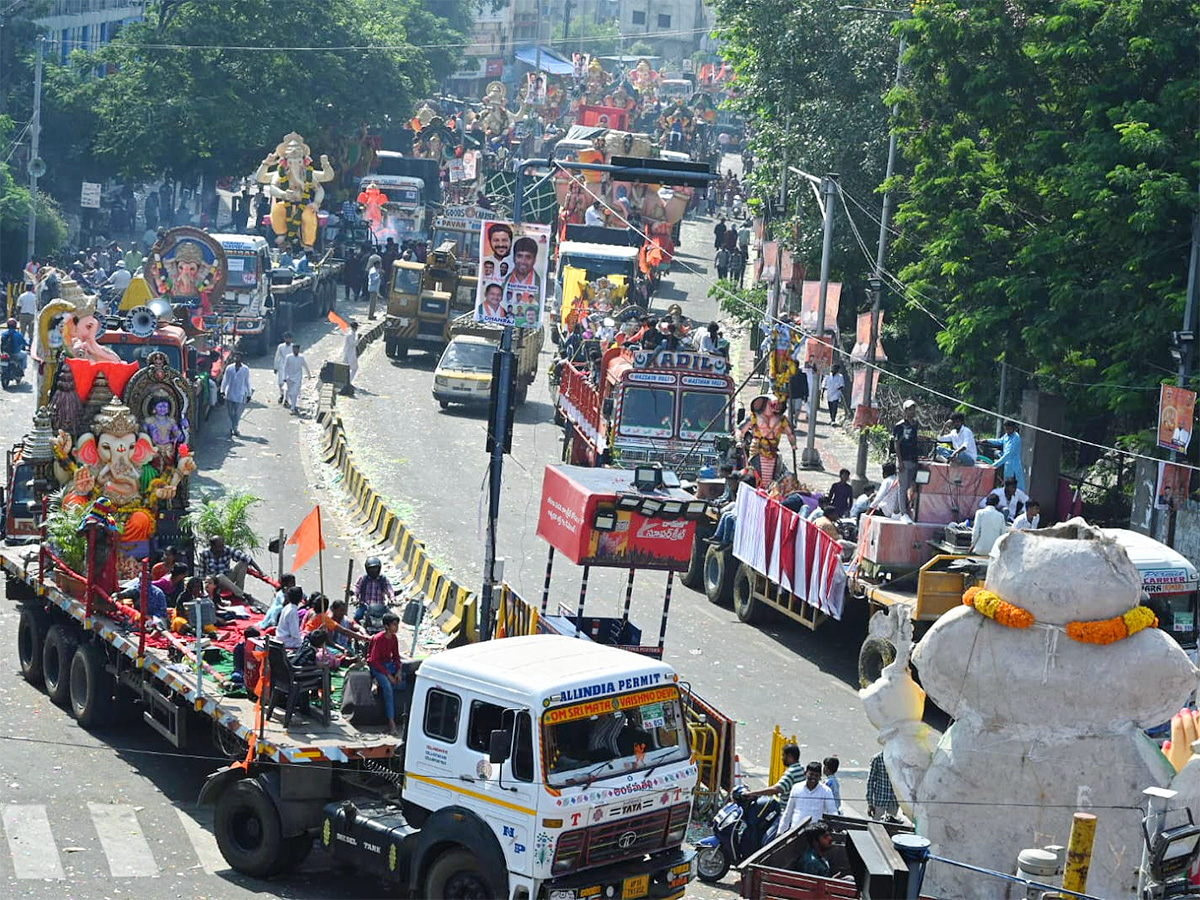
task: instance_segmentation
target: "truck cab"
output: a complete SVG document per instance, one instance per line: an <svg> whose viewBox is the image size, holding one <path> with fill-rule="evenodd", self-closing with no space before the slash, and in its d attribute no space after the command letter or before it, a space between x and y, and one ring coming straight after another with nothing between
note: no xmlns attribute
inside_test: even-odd
<svg viewBox="0 0 1200 900"><path fill-rule="evenodd" d="M375 241L380 244L391 238L401 245L406 241L426 238L426 185L422 178L410 176L377 174L362 179L363 186L373 182L388 199L381 211L381 220L373 225Z"/></svg>
<svg viewBox="0 0 1200 900"><path fill-rule="evenodd" d="M449 342L451 322L457 314L473 309L475 280L459 273L454 243L447 241L429 254L425 264L398 259L393 265L388 292L387 313L384 326L386 351L389 357L404 359L412 348L440 354Z"/></svg>
<svg viewBox="0 0 1200 900"><path fill-rule="evenodd" d="M228 275L223 296L215 303L211 325L229 337L240 337L251 354L265 354L273 341L271 330L273 315L269 274L272 267L269 245L263 237L255 235L227 234L215 234L211 236L223 247L226 256Z"/></svg>
<svg viewBox="0 0 1200 900"><path fill-rule="evenodd" d="M1141 576L1143 589L1149 597L1149 603L1159 618L1159 627L1173 637L1195 662L1198 655L1197 615L1200 610L1200 574L1191 562L1175 550L1149 536L1126 529L1105 529L1103 533L1119 541Z"/></svg>
<svg viewBox="0 0 1200 900"><path fill-rule="evenodd" d="M603 277L619 276L628 287L627 302L643 305L640 293L635 289L639 276L639 247L622 244L613 244L566 240L559 245L559 256L556 272L555 319L562 310L563 302L564 275L568 267L585 271L582 281L593 282Z"/></svg>
<svg viewBox="0 0 1200 900"><path fill-rule="evenodd" d="M425 846L456 843L471 848L487 890L478 897L682 897L692 873L693 853L682 849L696 779L676 676L669 666L625 651L567 637L539 635L478 643L430 657L418 670L407 731L404 800L411 821L424 820ZM438 886L414 879L430 896Z"/></svg>

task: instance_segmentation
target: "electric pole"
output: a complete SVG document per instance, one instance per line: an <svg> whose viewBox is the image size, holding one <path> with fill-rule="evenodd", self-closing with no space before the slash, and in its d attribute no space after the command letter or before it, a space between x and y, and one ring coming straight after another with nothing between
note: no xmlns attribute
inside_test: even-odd
<svg viewBox="0 0 1200 900"><path fill-rule="evenodd" d="M1189 262L1185 307L1182 330L1174 335L1172 342L1174 352L1178 354L1178 364L1177 386L1186 387L1191 374L1197 327L1196 320L1198 301L1197 295L1200 291L1200 212L1193 219L1192 241ZM1173 502L1168 513L1167 545L1174 548L1176 525L1176 508ZM1192 472L1188 471L1188 476L1184 491L1184 497L1176 500L1186 500L1190 493ZM1172 450L1172 460L1177 463L1185 460L1185 454ZM1188 424L1189 431L1194 431L1194 422Z"/></svg>
<svg viewBox="0 0 1200 900"><path fill-rule="evenodd" d="M38 203L37 198L38 179L45 171L45 164L39 157L41 105L43 66L46 40L44 35L39 34L37 38L37 47L35 67L33 116L30 127L31 145L28 167L30 199L30 207L28 224L26 261L33 257L35 248Z"/></svg>

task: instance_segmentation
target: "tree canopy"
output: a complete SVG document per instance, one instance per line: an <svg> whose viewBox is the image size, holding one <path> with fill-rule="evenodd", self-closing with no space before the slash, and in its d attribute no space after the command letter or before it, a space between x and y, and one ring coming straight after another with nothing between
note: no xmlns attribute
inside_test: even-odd
<svg viewBox="0 0 1200 900"><path fill-rule="evenodd" d="M1172 368L1166 340L1181 324L1191 226L1200 175L1196 112L1200 105L1200 57L1196 37L1200 3L1148 0L925 0L902 25L911 46L906 56L907 82L901 93L900 143L911 163L896 221L902 233L898 249L908 262L900 277L941 300L946 326L936 337L963 389L979 399L992 401L997 361L1002 358L1036 375L1038 385L1067 395L1078 427L1091 418L1095 429L1142 427L1157 398L1152 389Z"/></svg>
<svg viewBox="0 0 1200 900"><path fill-rule="evenodd" d="M288 131L297 130L310 139L325 131L347 131L407 118L417 100L454 68L471 22L475 0L440 0L436 5L413 0L325 0L321 3L266 4L255 0L224 0L220 4L195 0L161 0L149 8L145 20L125 27L111 44L90 55L73 55L73 72L54 81L58 105L81 116L92 115L91 151L116 172L129 176L219 174L250 170ZM92 77L97 67L105 69L105 77Z"/></svg>

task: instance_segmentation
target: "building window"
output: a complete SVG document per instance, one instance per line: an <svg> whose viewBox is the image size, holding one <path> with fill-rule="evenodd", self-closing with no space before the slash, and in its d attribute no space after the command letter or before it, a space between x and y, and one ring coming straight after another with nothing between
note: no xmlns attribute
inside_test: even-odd
<svg viewBox="0 0 1200 900"><path fill-rule="evenodd" d="M671 26L671 14L658 14L657 20L659 29L669 29Z"/></svg>
<svg viewBox="0 0 1200 900"><path fill-rule="evenodd" d="M633 25L646 25L646 12L641 10L636 10L631 12L631 20Z"/></svg>

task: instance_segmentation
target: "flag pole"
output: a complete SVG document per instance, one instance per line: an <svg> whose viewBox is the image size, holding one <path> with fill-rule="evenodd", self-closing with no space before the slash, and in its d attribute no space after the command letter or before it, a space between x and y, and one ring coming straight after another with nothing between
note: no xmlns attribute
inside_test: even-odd
<svg viewBox="0 0 1200 900"><path fill-rule="evenodd" d="M323 548L324 544L321 523L320 507L318 503L316 507L318 532L318 539L317 543L318 549L319 577L320 591L324 595L323 566Z"/></svg>

